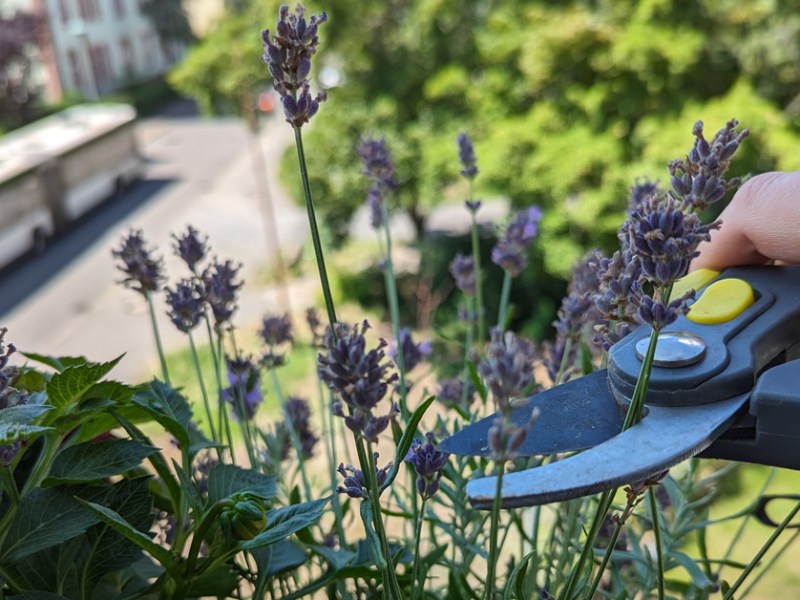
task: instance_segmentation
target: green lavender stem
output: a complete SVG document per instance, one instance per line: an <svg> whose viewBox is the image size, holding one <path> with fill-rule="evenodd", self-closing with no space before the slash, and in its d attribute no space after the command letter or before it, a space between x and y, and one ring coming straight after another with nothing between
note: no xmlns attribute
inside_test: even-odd
<svg viewBox="0 0 800 600"><path fill-rule="evenodd" d="M512 279L512 275L507 269L504 273L504 277L502 285L499 307L498 311L497 328L502 332L505 328L505 323L509 300Z"/></svg>
<svg viewBox="0 0 800 600"><path fill-rule="evenodd" d="M415 546L412 585L410 596L411 600L416 600L424 590L424 582L420 581L421 575L421 555L420 548L421 544L422 528L424 521L424 516L426 503L426 499L423 498L416 523L415 538Z"/></svg>
<svg viewBox="0 0 800 600"><path fill-rule="evenodd" d="M301 127L294 127L296 146L305 200L316 260L320 279L331 329L335 335L334 326L337 322L334 304L326 268L319 230L317 223L306 164L301 131Z"/></svg>
<svg viewBox="0 0 800 600"><path fill-rule="evenodd" d="M199 360L199 357L193 337L192 332L187 332L195 368L208 421L211 438L216 443L220 441L217 434L215 427L209 400ZM221 451L218 447L217 451L221 461L221 455Z"/></svg>
<svg viewBox="0 0 800 600"><path fill-rule="evenodd" d="M486 339L484 305L482 281L480 243L476 212L472 211L471 242L472 246L473 266L476 285L476 308L478 320L478 339L481 343ZM471 185L470 183L470 198L471 196Z"/></svg>
<svg viewBox="0 0 800 600"><path fill-rule="evenodd" d="M665 596L664 567L664 553L659 514L655 486L650 486L647 491L650 511L652 520L655 546L656 551L658 596L659 600L664 600Z"/></svg>
<svg viewBox="0 0 800 600"><path fill-rule="evenodd" d="M168 370L166 359L162 344L156 317L154 304L151 293L145 289L144 294L148 304L149 312L153 331L163 375L164 380L167 385L171 385Z"/></svg>
<svg viewBox="0 0 800 600"><path fill-rule="evenodd" d="M748 564L734 583L724 595L723 600L732 600L735 594L753 570L782 533L800 511L800 502L798 502L782 521Z"/></svg>
<svg viewBox="0 0 800 600"><path fill-rule="evenodd" d="M498 556L498 538L499 520L503 478L504 470L504 461L498 462L498 470L496 488L491 512L490 531L490 545L487 569L487 575L485 587L485 600L495 600L495 584Z"/></svg>

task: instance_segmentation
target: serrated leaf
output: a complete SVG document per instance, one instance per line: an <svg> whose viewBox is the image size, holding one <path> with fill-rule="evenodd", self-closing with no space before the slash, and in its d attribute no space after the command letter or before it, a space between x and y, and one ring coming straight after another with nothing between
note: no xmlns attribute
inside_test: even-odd
<svg viewBox="0 0 800 600"><path fill-rule="evenodd" d="M270 499L275 497L277 493L276 479L275 475L266 475L253 470L245 469L231 464L218 463L210 470L208 478L208 503L211 505L230 496L235 493L244 492L251 492L265 499Z"/></svg>
<svg viewBox="0 0 800 600"><path fill-rule="evenodd" d="M416 433L418 425L427 410L435 399L435 396L430 396L418 406L412 415L400 440L392 467L388 473L385 482L381 487L381 491L387 489L391 484L397 475L400 465L404 463L405 458L410 449Z"/></svg>
<svg viewBox="0 0 800 600"><path fill-rule="evenodd" d="M27 404L13 406L0 410L0 444L11 444L24 437L28 437L36 433L53 429L36 423L43 414L53 409L51 406L43 405L28 405Z"/></svg>
<svg viewBox="0 0 800 600"><path fill-rule="evenodd" d="M324 507L329 502L330 497L325 498L271 510L267 512L267 524L264 530L251 540L240 543L240 549L249 550L263 546L273 544L314 523L321 517Z"/></svg>
<svg viewBox="0 0 800 600"><path fill-rule="evenodd" d="M138 530L115 511L96 503L77 499L88 510L106 524L155 558L172 574L179 574L171 554L168 550L152 541L148 535Z"/></svg>
<svg viewBox="0 0 800 600"><path fill-rule="evenodd" d="M16 513L10 525L3 544L2 553L3 560L14 562L41 550L64 542L80 534L98 521L97 517L86 511L75 499L62 489L48 489L35 488L28 494L22 497Z"/></svg>
<svg viewBox="0 0 800 600"><path fill-rule="evenodd" d="M293 542L289 540L282 540L274 544L252 549L250 552L256 561L258 568L259 580L263 577L270 578L285 572L295 569L306 562L307 558L307 554L303 549Z"/></svg>
<svg viewBox="0 0 800 600"><path fill-rule="evenodd" d="M68 448L61 452L54 461L49 476L43 481L43 487L66 483L78 483L92 481L105 478L124 473L138 466L147 457L158 452L158 448L133 440L112 440L98 443L88 442Z"/></svg>
<svg viewBox="0 0 800 600"><path fill-rule="evenodd" d="M45 387L51 404L62 409L78 399L108 373L121 360L122 355L113 360L103 363L89 363L72 365L53 375Z"/></svg>
<svg viewBox="0 0 800 600"><path fill-rule="evenodd" d="M171 387L156 379L142 387L135 393L133 402L145 411L168 431L176 440L181 448L190 448L191 442L189 429L192 419L192 411L185 397Z"/></svg>
<svg viewBox="0 0 800 600"><path fill-rule="evenodd" d="M88 359L82 356L75 357L71 356L54 357L54 356L35 353L21 352L22 355L31 360L52 368L57 371L62 371L69 367L87 364L89 363Z"/></svg>
<svg viewBox="0 0 800 600"><path fill-rule="evenodd" d="M48 378L45 374L39 371L31 369L27 369L20 373L14 380L14 388L27 392L40 392L45 389Z"/></svg>
<svg viewBox="0 0 800 600"><path fill-rule="evenodd" d="M127 567L143 557L139 547L104 523L99 523L86 532L88 551L81 561L81 582L91 590L104 575ZM148 487L149 476L135 479L124 480L113 486L109 493L105 503L136 529L142 531L149 531L153 523L152 500Z"/></svg>

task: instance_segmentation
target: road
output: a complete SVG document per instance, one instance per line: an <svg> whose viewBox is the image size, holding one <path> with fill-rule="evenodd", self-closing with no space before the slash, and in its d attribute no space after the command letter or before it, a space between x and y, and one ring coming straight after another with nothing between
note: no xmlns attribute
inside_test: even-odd
<svg viewBox="0 0 800 600"><path fill-rule="evenodd" d="M142 228L146 240L163 256L170 282L189 274L172 252L172 233L182 233L189 223L209 236L213 254L242 263L245 283L236 323L253 325L262 315L281 310L275 289L262 284L270 246L267 239L262 199L256 194L245 129L238 119L201 119L187 103L173 105L161 115L141 120L137 133L140 148L147 161L145 177L123 196L116 198L77 224L68 234L53 242L41 256L25 259L0 274L0 326L8 327L7 342L13 342L20 350L55 355L82 355L99 362L127 353L111 376L133 384L158 374L158 362L144 298L116 283L122 278L110 253L130 228ZM269 119L261 135L277 226L285 253L292 254L306 241L305 212L292 204L273 176L283 150L293 141L292 128L278 119ZM186 344L185 338L170 325L160 294L157 311L165 347L170 351Z"/></svg>

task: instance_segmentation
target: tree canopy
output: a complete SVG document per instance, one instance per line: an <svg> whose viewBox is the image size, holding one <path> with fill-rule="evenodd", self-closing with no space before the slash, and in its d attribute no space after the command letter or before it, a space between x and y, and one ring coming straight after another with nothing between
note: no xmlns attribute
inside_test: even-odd
<svg viewBox="0 0 800 600"><path fill-rule="evenodd" d="M756 0L747 4L731 0L574 0L557 4L543 0L391 0L379 3L340 0L306 6L308 13L327 11L331 20L319 31L322 41L314 69L335 69L341 76L305 138L314 194L327 225L342 230L354 210L367 198L356 148L361 136L384 135L394 157L401 186L395 199L421 226L430 207L442 201L463 199L464 187L458 180L457 135L466 131L475 143L480 173L476 180L476 197L508 197L516 205L538 204L545 211L541 240L546 271L563 277L588 247L612 245L630 187L638 177L667 180L666 164L689 151L692 123L701 118L711 132L734 116L753 132L734 167L735 174L800 167L800 0ZM230 110L231 98L271 84L260 61L259 29L275 27L276 5L258 4L230 16L193 51L174 79L190 82L206 111Z"/></svg>

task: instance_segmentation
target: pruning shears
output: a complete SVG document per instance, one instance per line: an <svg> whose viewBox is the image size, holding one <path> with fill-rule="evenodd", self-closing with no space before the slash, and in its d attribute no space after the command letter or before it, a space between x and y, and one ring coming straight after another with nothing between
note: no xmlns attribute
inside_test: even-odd
<svg viewBox="0 0 800 600"><path fill-rule="evenodd" d="M641 422L622 432L625 413L650 343L651 329L644 325L610 348L607 367L537 394L516 404L511 419L519 425L527 424L536 408L540 413L517 454L523 456L577 453L532 469L504 474L500 499L504 508L545 504L600 492L652 477L691 457L717 458L800 469L800 267L733 267L721 273L700 269L675 284L672 298L691 288L697 290L697 299L686 314L659 334ZM441 450L460 455L489 456L487 434L497 415L492 415L463 429L440 443ZM469 482L465 488L473 506L489 510L494 500L497 477L482 477Z"/></svg>

